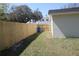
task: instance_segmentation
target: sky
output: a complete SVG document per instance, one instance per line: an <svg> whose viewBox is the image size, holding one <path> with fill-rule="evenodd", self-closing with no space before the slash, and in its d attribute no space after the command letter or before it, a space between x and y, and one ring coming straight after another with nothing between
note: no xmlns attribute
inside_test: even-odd
<svg viewBox="0 0 79 59"><path fill-rule="evenodd" d="M27 5L33 10L39 9L39 11L41 11L43 15L44 16L48 15L48 10L59 9L64 7L67 3L19 3L21 4L18 3L16 4L11 4L14 5L18 5L16 6L21 5Z"/></svg>
<svg viewBox="0 0 79 59"><path fill-rule="evenodd" d="M65 4L64 3L62 4L50 3L41 3L37 4L39 3L33 4L34 3L30 4L26 4L34 10L38 9L36 8L40 9L38 10L42 12L45 17L48 13L48 10L57 9L63 8L63 7Z"/></svg>

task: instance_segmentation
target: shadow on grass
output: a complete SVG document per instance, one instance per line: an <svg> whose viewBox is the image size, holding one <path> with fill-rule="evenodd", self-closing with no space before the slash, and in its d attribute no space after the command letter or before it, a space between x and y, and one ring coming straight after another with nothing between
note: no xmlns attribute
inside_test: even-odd
<svg viewBox="0 0 79 59"><path fill-rule="evenodd" d="M36 33L22 40L11 47L7 49L3 50L0 52L0 56L17 56L21 54L24 50L26 48L38 37L41 33Z"/></svg>

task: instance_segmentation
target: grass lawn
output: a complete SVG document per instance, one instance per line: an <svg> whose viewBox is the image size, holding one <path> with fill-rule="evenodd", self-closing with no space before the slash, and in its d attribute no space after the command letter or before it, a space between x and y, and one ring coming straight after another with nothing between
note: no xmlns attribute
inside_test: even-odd
<svg viewBox="0 0 79 59"><path fill-rule="evenodd" d="M59 56L64 55L69 55L67 56L74 55L78 55L79 57L79 38L75 38L61 39L53 39L50 33L48 32L44 32L35 39L37 40L34 40L23 52L19 55L24 56L57 56L61 55Z"/></svg>

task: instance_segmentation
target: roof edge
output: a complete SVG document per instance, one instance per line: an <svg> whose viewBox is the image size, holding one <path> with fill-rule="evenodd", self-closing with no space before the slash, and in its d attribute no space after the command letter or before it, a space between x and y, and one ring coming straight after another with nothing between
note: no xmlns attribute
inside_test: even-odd
<svg viewBox="0 0 79 59"><path fill-rule="evenodd" d="M68 8L62 9L50 10L49 9L48 14L53 14L60 13L71 12L79 12L79 7L75 7L73 8Z"/></svg>

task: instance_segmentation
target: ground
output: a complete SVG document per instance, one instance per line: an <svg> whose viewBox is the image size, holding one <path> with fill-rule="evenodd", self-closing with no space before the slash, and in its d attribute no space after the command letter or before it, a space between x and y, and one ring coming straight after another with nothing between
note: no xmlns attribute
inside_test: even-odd
<svg viewBox="0 0 79 59"><path fill-rule="evenodd" d="M50 33L51 32L44 32L38 36L25 50L19 55L22 56L58 56L56 55L60 56L63 55L67 56L74 55L79 55L79 38L74 38L60 39L53 39Z"/></svg>

